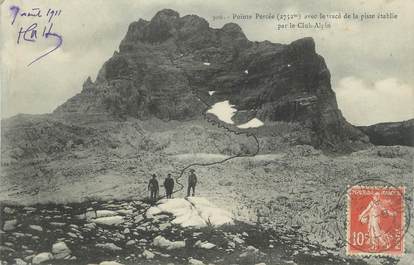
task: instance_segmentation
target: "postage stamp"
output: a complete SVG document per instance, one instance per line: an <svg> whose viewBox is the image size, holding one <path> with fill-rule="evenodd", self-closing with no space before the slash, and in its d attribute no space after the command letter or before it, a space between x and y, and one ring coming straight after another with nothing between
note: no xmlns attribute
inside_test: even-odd
<svg viewBox="0 0 414 265"><path fill-rule="evenodd" d="M404 254L404 194L405 190L404 187L381 187L359 186L349 188L348 195L347 250L347 255L384 255L397 256Z"/></svg>

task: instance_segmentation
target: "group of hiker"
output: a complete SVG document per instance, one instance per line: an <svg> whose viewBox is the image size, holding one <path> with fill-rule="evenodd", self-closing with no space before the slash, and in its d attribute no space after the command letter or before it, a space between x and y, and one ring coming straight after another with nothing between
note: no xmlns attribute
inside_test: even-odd
<svg viewBox="0 0 414 265"><path fill-rule="evenodd" d="M159 185L156 174L153 174L150 180L148 185L148 189L150 193L150 200L154 201L157 200L159 193ZM190 197L190 194L195 197L195 189L197 182L197 177L194 169L190 169L190 173L188 177L187 196L188 197ZM172 198L172 195L174 190L174 186L175 182L171 175L172 174L168 174L164 181L163 185L165 189L165 194L167 199Z"/></svg>

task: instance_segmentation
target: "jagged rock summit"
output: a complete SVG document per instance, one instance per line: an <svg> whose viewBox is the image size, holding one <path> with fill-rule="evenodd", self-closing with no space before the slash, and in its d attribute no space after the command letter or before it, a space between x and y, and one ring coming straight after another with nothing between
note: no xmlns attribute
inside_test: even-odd
<svg viewBox="0 0 414 265"><path fill-rule="evenodd" d="M143 119L154 117L164 120L186 120L199 119L208 106L227 99L238 110L233 119L243 122L255 116L262 121L276 121L299 122L306 128L313 132L311 144L317 147L350 146L357 144L366 144L368 140L366 136L346 121L338 108L335 96L330 84L330 74L323 58L315 52L315 41L311 38L302 38L287 45L272 43L268 41L258 42L248 40L242 30L237 24L229 23L218 29L211 28L206 20L195 15L180 16L176 11L166 9L159 11L149 22L142 19L130 24L127 34L121 42L119 49L103 66L94 82L89 78L85 81L82 91L55 110L55 114L76 113L107 113L120 117L132 117Z"/></svg>

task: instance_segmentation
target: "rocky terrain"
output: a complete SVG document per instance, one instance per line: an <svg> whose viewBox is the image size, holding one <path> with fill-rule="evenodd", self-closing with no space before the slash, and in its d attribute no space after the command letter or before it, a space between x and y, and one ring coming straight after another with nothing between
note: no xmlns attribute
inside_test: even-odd
<svg viewBox="0 0 414 265"><path fill-rule="evenodd" d="M414 119L400 122L381 123L369 126L363 126L357 127L360 129L367 135L369 136L370 142L376 145L381 145L388 146L397 145L414 146Z"/></svg>
<svg viewBox="0 0 414 265"><path fill-rule="evenodd" d="M73 175L71 181L53 180L52 184L41 181L41 177L23 180L13 189L2 192L2 201L10 201L4 205L13 210L4 210L2 217L3 225L15 219L16 230L3 229L2 243L13 254L2 258L9 261L15 258L23 258L39 253L52 251L53 244L64 241L77 259L62 264L83 264L117 260L122 264L168 264L187 264L190 256L207 264L254 264L262 262L266 264L306 264L315 258L314 264L366 264L397 264L398 259L375 258L359 260L346 260L343 236L346 230L342 221L346 212L346 201L342 201L340 207L336 209L339 198L348 186L363 179L379 179L407 187L406 216L411 215L413 187L411 178L413 150L409 147L375 147L346 156L330 157L309 146L298 146L283 153L260 155L254 157L238 158L222 164L195 167L199 180L196 193L206 198L233 214L236 225L209 230L199 239L216 245L226 238L224 232L237 231L232 233L239 236L245 232L252 237L247 243L234 250L236 254L228 260L219 260L226 255L216 249L209 254L190 254L195 248L188 244L187 252L178 255L179 259L163 258L164 253L171 255L171 251L166 251L153 246L153 240L160 235L171 241L189 241L192 237L189 231L199 233L204 229L177 228L182 234L161 233L156 230L145 238L147 244L138 249L124 245L132 238L139 242L142 237L140 230L136 236L130 228L137 228L141 223L135 223L135 216L140 215L136 220L146 219L152 223L145 214L150 206L147 202L138 200L146 197L146 175L126 173L115 175L109 172L87 178ZM81 228L92 221L86 218L85 212L102 210L102 218L108 211L115 211L122 219L121 227L109 226L101 232L103 237L96 235L96 229L86 235ZM157 166L157 172L169 172L170 165L180 168L195 162L209 163L226 158L218 155L192 154L188 155L173 155L162 163L168 166ZM14 232L29 234L21 239L30 240L37 234L30 232L30 225L40 225L45 233L50 230L44 241L38 241L28 248L34 253L24 252ZM79 233L83 238L92 237L88 257L83 256L81 240L74 244L67 239L73 240L67 233L71 232L71 224L77 224ZM250 263L242 263L240 256L250 244L267 255ZM412 223L405 238L407 254L412 253L414 244ZM99 251L99 244L112 243L122 249L115 253ZM145 249L157 254L157 258L146 261L141 255ZM50 222L65 222L62 233L50 226ZM184 191L178 191L173 197L184 198ZM215 240L208 238L212 232L219 233ZM168 214L164 222L169 222L174 219ZM117 238L118 232L126 237L122 240ZM132 253L136 259L126 260ZM366 184L375 185L384 184L372 182ZM271 235L268 241L261 238ZM98 229L107 225L97 224ZM30 206L16 206L16 203ZM129 233L122 234L129 227ZM280 242L280 248L273 241ZM4 190L8 185L1 185ZM38 192L31 192L36 187Z"/></svg>
<svg viewBox="0 0 414 265"><path fill-rule="evenodd" d="M184 229L175 223L173 216L161 213L149 214L150 205L141 201L113 201L105 202L91 201L80 204L54 205L50 204L27 207L7 206L3 208L4 230L1 235L2 243L0 258L13 264L95 264L106 265L129 264L192 264L196 265L207 264L304 264L367 264L362 261L340 258L331 251L322 250L320 246L308 242L306 243L297 239L297 232L286 229L282 232L242 223L235 225L215 227L211 225Z"/></svg>
<svg viewBox="0 0 414 265"><path fill-rule="evenodd" d="M237 24L227 24L219 29L210 28L204 19L194 15L182 16L171 10L161 10L149 21L140 20L131 24L117 52L103 65L95 81L87 78L81 92L47 115L19 115L2 121L1 168L1 264L97 264L101 265L138 264L405 264L412 255L414 241L412 223L406 237L407 256L400 258L375 258L347 257L344 252L346 202L337 203L348 186L365 179L375 179L406 187L406 217L412 216L413 187L412 170L413 148L403 146L374 146L368 141L378 144L368 128L355 128L343 118L330 85L329 70L311 38L297 40L288 45L249 41ZM199 180L196 193L232 215L232 222L217 227L204 218L202 227L184 226L173 217L174 211L157 214L146 199L149 175L156 173L161 181L170 172L176 180L175 198L183 198L189 167L195 169ZM208 111L216 104L224 102L236 110L229 123ZM239 126L255 119L263 123L257 127Z"/></svg>

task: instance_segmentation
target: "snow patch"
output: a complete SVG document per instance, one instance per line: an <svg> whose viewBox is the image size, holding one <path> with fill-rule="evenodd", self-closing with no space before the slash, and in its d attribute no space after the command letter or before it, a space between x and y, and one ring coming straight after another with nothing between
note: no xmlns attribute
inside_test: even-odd
<svg viewBox="0 0 414 265"><path fill-rule="evenodd" d="M208 91L209 95L211 96L217 91Z"/></svg>
<svg viewBox="0 0 414 265"><path fill-rule="evenodd" d="M176 158L181 159L190 159L205 160L209 161L212 160L222 160L228 158L229 156L221 154L217 154L201 153L190 153L188 154L182 154L172 155Z"/></svg>
<svg viewBox="0 0 414 265"><path fill-rule="evenodd" d="M202 218L204 220L208 223L215 226L219 226L221 225L233 223L231 213L223 209L219 208L205 198L201 197L189 197L188 199L197 209L199 214Z"/></svg>
<svg viewBox="0 0 414 265"><path fill-rule="evenodd" d="M234 107L235 106L230 104L228 100L223 101L215 103L208 111L207 109L207 113L210 113L214 115L220 120L226 123L230 124L234 124L234 123L231 118L235 115L233 114L238 110L232 107Z"/></svg>
<svg viewBox="0 0 414 265"><path fill-rule="evenodd" d="M264 125L264 123L260 120L256 118L254 118L252 119L246 123L236 126L241 129L254 128L256 128Z"/></svg>
<svg viewBox="0 0 414 265"><path fill-rule="evenodd" d="M246 159L251 159L259 161L270 161L282 159L285 155L283 154L265 154L263 155L257 155L253 157L249 157Z"/></svg>
<svg viewBox="0 0 414 265"><path fill-rule="evenodd" d="M155 216L153 215L161 214L161 210L157 207L152 207L148 209L146 213L147 218L152 218Z"/></svg>
<svg viewBox="0 0 414 265"><path fill-rule="evenodd" d="M154 206L164 213L168 213L174 215L176 218L172 222L172 223L181 225L183 227L206 227L207 225L220 226L226 224L233 224L232 214L216 206L210 202L206 198L198 197L189 197L187 200L182 198L169 199L165 199L161 200L159 206ZM148 211L155 212L159 212L155 210L150 208Z"/></svg>

